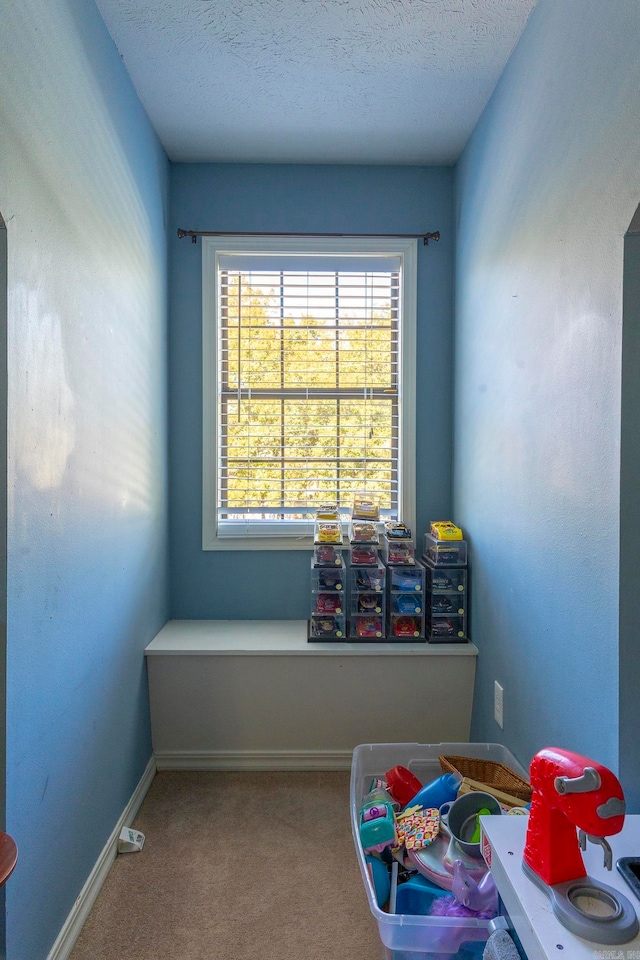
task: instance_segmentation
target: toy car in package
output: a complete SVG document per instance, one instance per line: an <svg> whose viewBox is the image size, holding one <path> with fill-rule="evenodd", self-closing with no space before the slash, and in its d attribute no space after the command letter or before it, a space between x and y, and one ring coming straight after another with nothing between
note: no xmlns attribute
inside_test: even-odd
<svg viewBox="0 0 640 960"><path fill-rule="evenodd" d="M316 519L321 520L339 520L339 511L336 503L323 503L316 508Z"/></svg>
<svg viewBox="0 0 640 960"><path fill-rule="evenodd" d="M401 616L393 622L393 635L399 637L410 637L415 638L420 636L420 626L418 622L414 617L408 616Z"/></svg>
<svg viewBox="0 0 640 960"><path fill-rule="evenodd" d="M352 520L350 527L350 539L351 543L373 543L377 544L379 539L376 524L368 520Z"/></svg>
<svg viewBox="0 0 640 960"><path fill-rule="evenodd" d="M411 540L411 531L405 524L399 521L386 521L384 525L384 532L387 539L402 540Z"/></svg>
<svg viewBox="0 0 640 960"><path fill-rule="evenodd" d="M379 520L379 501L369 496L363 494L361 495L355 495L353 503L352 514L353 519L360 519Z"/></svg>
<svg viewBox="0 0 640 960"><path fill-rule="evenodd" d="M365 545L361 546L357 546L352 547L350 559L352 566L377 566L378 560L378 553L374 546L369 546Z"/></svg>
<svg viewBox="0 0 640 960"><path fill-rule="evenodd" d="M315 543L320 544L324 543L337 544L342 544L342 528L340 522L332 521L317 521L315 531Z"/></svg>
<svg viewBox="0 0 640 960"><path fill-rule="evenodd" d="M356 624L356 635L360 638L368 638L373 637L378 638L382 638L382 623L379 618L371 617L362 617L364 618L359 618Z"/></svg>
<svg viewBox="0 0 640 960"><path fill-rule="evenodd" d="M430 530L431 536L438 540L462 540L463 536L461 528L457 527L452 521L432 521L430 525Z"/></svg>

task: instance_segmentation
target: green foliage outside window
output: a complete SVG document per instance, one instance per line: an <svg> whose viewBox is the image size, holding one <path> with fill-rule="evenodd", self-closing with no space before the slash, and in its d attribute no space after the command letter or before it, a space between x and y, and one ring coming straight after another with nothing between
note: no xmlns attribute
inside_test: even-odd
<svg viewBox="0 0 640 960"><path fill-rule="evenodd" d="M336 499L345 510L356 492L366 490L378 493L382 508L393 513L397 488L398 383L396 300L397 275L282 275L274 273L256 280L227 270L221 274L220 423L222 446L220 486L228 518L249 513L266 516L306 516L320 503Z"/></svg>

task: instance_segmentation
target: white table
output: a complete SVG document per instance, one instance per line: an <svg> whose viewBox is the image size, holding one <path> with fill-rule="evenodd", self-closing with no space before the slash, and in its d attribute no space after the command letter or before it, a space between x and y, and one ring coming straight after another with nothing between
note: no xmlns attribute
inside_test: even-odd
<svg viewBox="0 0 640 960"><path fill-rule="evenodd" d="M491 847L491 871L503 902L529 960L640 960L640 934L627 944L615 945L597 944L575 936L556 920L548 897L523 873L522 860L528 818L523 816L481 817L483 829ZM583 856L588 875L623 893L640 915L640 903L614 865L621 856L640 856L640 816L627 816L622 833L608 838L613 854L613 869L609 872L603 867L603 849L589 842Z"/></svg>

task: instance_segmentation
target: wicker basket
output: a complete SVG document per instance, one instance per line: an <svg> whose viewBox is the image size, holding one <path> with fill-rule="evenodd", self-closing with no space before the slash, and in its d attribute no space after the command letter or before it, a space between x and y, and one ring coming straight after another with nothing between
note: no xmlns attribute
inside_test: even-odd
<svg viewBox="0 0 640 960"><path fill-rule="evenodd" d="M440 755L439 760L441 768L444 773L456 773L464 777L468 777L486 785L500 790L509 795L520 798L526 802L531 801L532 791L531 785L507 766L496 761L451 755Z"/></svg>

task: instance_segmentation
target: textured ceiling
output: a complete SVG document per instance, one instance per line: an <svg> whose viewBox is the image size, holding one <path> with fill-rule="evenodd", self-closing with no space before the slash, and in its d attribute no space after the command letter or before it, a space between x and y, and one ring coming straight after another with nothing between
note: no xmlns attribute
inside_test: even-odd
<svg viewBox="0 0 640 960"><path fill-rule="evenodd" d="M189 161L414 164L448 164L456 161L492 92L536 0L96 0L141 99L172 161Z"/></svg>

